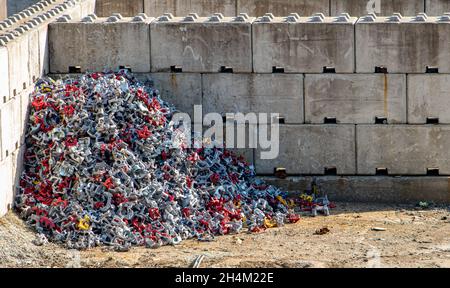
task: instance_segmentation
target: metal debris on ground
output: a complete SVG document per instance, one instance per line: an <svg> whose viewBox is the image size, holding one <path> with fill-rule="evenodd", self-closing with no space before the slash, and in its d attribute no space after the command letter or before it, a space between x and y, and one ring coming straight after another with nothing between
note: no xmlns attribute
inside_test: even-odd
<svg viewBox="0 0 450 288"><path fill-rule="evenodd" d="M318 229L314 232L314 235L324 235L329 233L330 231L331 230L327 227L322 227L324 228Z"/></svg>
<svg viewBox="0 0 450 288"><path fill-rule="evenodd" d="M269 228L299 221L282 190L266 184L255 176L254 168L243 159L224 149L183 148L172 149L173 136L182 133L182 125L177 126L170 121L175 109L160 98L158 91L141 83L125 70L117 73L92 73L57 81L47 78L39 80L32 95L32 102L26 137L26 150L24 154L24 169L15 205L22 218L39 233L39 244L44 243L45 239L62 244L69 248L84 249L102 245L110 245L118 251L127 251L133 244L154 248L169 244L174 245L187 238L196 238L202 241L213 241L215 235L237 233L245 229L256 233Z"/></svg>

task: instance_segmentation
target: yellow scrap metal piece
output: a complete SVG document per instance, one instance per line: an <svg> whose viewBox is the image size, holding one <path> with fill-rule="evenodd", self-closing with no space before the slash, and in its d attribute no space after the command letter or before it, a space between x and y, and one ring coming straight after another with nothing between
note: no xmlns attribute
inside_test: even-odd
<svg viewBox="0 0 450 288"><path fill-rule="evenodd" d="M89 229L90 225L89 224L90 218L87 214L85 217L79 220L77 224L77 228L81 230L85 230L85 231Z"/></svg>
<svg viewBox="0 0 450 288"><path fill-rule="evenodd" d="M243 228L247 228L247 218L244 216L242 216L242 218Z"/></svg>
<svg viewBox="0 0 450 288"><path fill-rule="evenodd" d="M310 195L303 194L299 197L303 200L306 201L311 202L313 201L313 197Z"/></svg>
<svg viewBox="0 0 450 288"><path fill-rule="evenodd" d="M278 196L275 198L285 206L287 207L288 205L288 203L280 196Z"/></svg>
<svg viewBox="0 0 450 288"><path fill-rule="evenodd" d="M52 89L49 87L43 87L41 90L42 93L48 93L52 92Z"/></svg>
<svg viewBox="0 0 450 288"><path fill-rule="evenodd" d="M273 228L277 226L276 220L275 222L273 219L271 220L266 217L264 220L264 226L267 228Z"/></svg>
<svg viewBox="0 0 450 288"><path fill-rule="evenodd" d="M296 206L295 202L291 199L289 199L288 207L291 208L295 208Z"/></svg>

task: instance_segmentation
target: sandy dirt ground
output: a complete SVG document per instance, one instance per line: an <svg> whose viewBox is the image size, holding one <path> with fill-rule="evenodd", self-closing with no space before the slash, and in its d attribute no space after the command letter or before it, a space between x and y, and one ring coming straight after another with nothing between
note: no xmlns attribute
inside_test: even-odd
<svg viewBox="0 0 450 288"><path fill-rule="evenodd" d="M217 267L302 267L306 268L321 267L445 267L450 268L450 207L436 207L424 210L411 206L406 206L342 203L337 203L338 207L332 211L332 216L313 218L305 215L298 223L271 229L259 234L244 233L217 237L215 242L184 241L181 245L163 247L155 250L138 247L126 252L115 252L106 247L78 252L53 244L37 246L32 243L36 235L12 212L0 220L0 267L190 267L198 256L204 255L200 268ZM328 228L329 232L319 236L317 231L323 228Z"/></svg>

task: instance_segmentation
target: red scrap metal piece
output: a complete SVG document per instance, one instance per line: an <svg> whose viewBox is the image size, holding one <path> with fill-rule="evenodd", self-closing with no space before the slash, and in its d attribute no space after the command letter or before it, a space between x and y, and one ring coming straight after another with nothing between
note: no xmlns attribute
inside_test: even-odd
<svg viewBox="0 0 450 288"><path fill-rule="evenodd" d="M65 143L66 147L73 147L78 145L78 141L77 139L70 136L66 138Z"/></svg>
<svg viewBox="0 0 450 288"><path fill-rule="evenodd" d="M36 111L39 111L46 108L47 106L46 102L44 101L44 97L36 97L34 101L33 100L32 105Z"/></svg>
<svg viewBox="0 0 450 288"><path fill-rule="evenodd" d="M149 217L153 220L155 220L159 219L161 215L160 216L160 212L158 208L150 208L148 212L149 213Z"/></svg>
<svg viewBox="0 0 450 288"><path fill-rule="evenodd" d="M288 219L290 223L295 223L299 221L300 220L300 216L296 214L290 214L287 216L287 220Z"/></svg>

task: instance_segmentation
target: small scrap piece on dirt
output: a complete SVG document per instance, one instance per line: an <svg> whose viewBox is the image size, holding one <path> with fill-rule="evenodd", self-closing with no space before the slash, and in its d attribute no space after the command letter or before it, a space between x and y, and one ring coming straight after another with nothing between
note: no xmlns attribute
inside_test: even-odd
<svg viewBox="0 0 450 288"><path fill-rule="evenodd" d="M324 228L319 229L314 232L314 235L324 235L329 233L330 231L331 230L327 227L322 227Z"/></svg>
<svg viewBox="0 0 450 288"><path fill-rule="evenodd" d="M374 231L386 231L387 229L386 228L376 227L372 227L371 230Z"/></svg>

